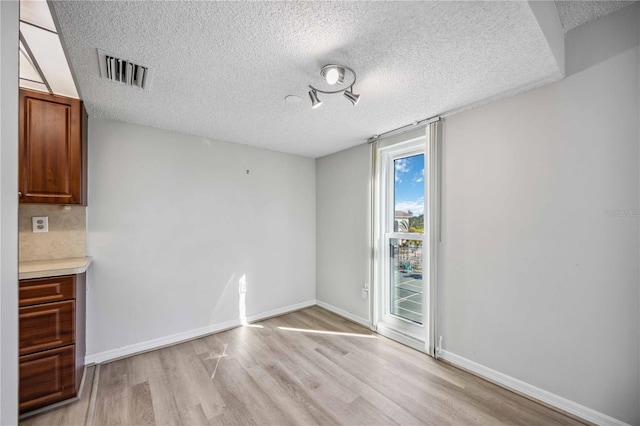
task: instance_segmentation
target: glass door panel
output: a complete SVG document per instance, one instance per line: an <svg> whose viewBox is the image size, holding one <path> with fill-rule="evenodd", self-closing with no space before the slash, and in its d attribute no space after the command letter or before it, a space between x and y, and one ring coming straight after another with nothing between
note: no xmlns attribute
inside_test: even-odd
<svg viewBox="0 0 640 426"><path fill-rule="evenodd" d="M424 212L425 200L424 167L425 156L423 152L413 153L399 153L393 157L393 178L388 196L392 197L387 204L393 219L393 224L388 226L386 235L389 246L388 284L389 304L388 310L389 314L417 325L423 325L424 289L422 275L423 258L422 239L424 232Z"/></svg>
<svg viewBox="0 0 640 426"><path fill-rule="evenodd" d="M389 246L390 260L390 283L389 288L391 293L390 302L390 313L403 319L422 325L423 321L423 296L424 290L422 276L422 240L390 238Z"/></svg>

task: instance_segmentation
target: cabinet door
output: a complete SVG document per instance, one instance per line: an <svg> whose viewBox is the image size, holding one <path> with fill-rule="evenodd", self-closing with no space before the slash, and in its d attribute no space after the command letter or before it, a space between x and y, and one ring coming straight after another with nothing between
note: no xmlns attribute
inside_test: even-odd
<svg viewBox="0 0 640 426"><path fill-rule="evenodd" d="M19 368L20 375L19 394L19 409L21 413L45 406L49 404L67 399L76 395L74 383L74 345L63 347L20 357Z"/></svg>
<svg viewBox="0 0 640 426"><path fill-rule="evenodd" d="M71 344L74 343L75 301L70 301L51 303L19 308L19 353L22 355Z"/></svg>
<svg viewBox="0 0 640 426"><path fill-rule="evenodd" d="M71 204L84 204L85 191L83 155L86 151L82 129L82 104L79 100L20 89L19 132L20 147L19 158L19 168L20 172L19 193L21 202Z"/></svg>

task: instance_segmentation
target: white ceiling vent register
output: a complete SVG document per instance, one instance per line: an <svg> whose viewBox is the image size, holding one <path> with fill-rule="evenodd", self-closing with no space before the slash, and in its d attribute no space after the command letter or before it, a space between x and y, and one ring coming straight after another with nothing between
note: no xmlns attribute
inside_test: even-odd
<svg viewBox="0 0 640 426"><path fill-rule="evenodd" d="M144 65L136 63L127 59L120 58L107 52L98 49L98 55L101 77L113 81L123 83L129 86L146 90L150 89L153 77L154 69Z"/></svg>

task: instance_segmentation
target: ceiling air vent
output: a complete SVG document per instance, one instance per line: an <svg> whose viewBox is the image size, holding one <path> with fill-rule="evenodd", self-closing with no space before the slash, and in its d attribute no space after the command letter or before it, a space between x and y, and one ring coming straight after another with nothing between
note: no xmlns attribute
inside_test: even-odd
<svg viewBox="0 0 640 426"><path fill-rule="evenodd" d="M120 58L114 55L98 49L98 54L101 77L116 82L123 83L129 86L146 90L150 90L153 76L153 68L140 64L134 62L126 59Z"/></svg>

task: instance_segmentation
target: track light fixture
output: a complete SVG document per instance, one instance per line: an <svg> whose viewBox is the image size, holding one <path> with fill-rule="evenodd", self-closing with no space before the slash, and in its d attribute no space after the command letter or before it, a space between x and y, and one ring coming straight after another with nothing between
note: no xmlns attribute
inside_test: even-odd
<svg viewBox="0 0 640 426"><path fill-rule="evenodd" d="M341 87L335 90L322 90L310 85L309 95L314 109L320 106L322 103L318 97L318 93L329 94L335 94L342 93L353 105L355 107L359 101L360 95L353 93L353 87L356 81L356 73L350 68L344 65L328 64L323 67L320 72L321 76L328 85L333 86L338 85L344 87ZM349 84L344 86L345 76L346 72L350 73Z"/></svg>

